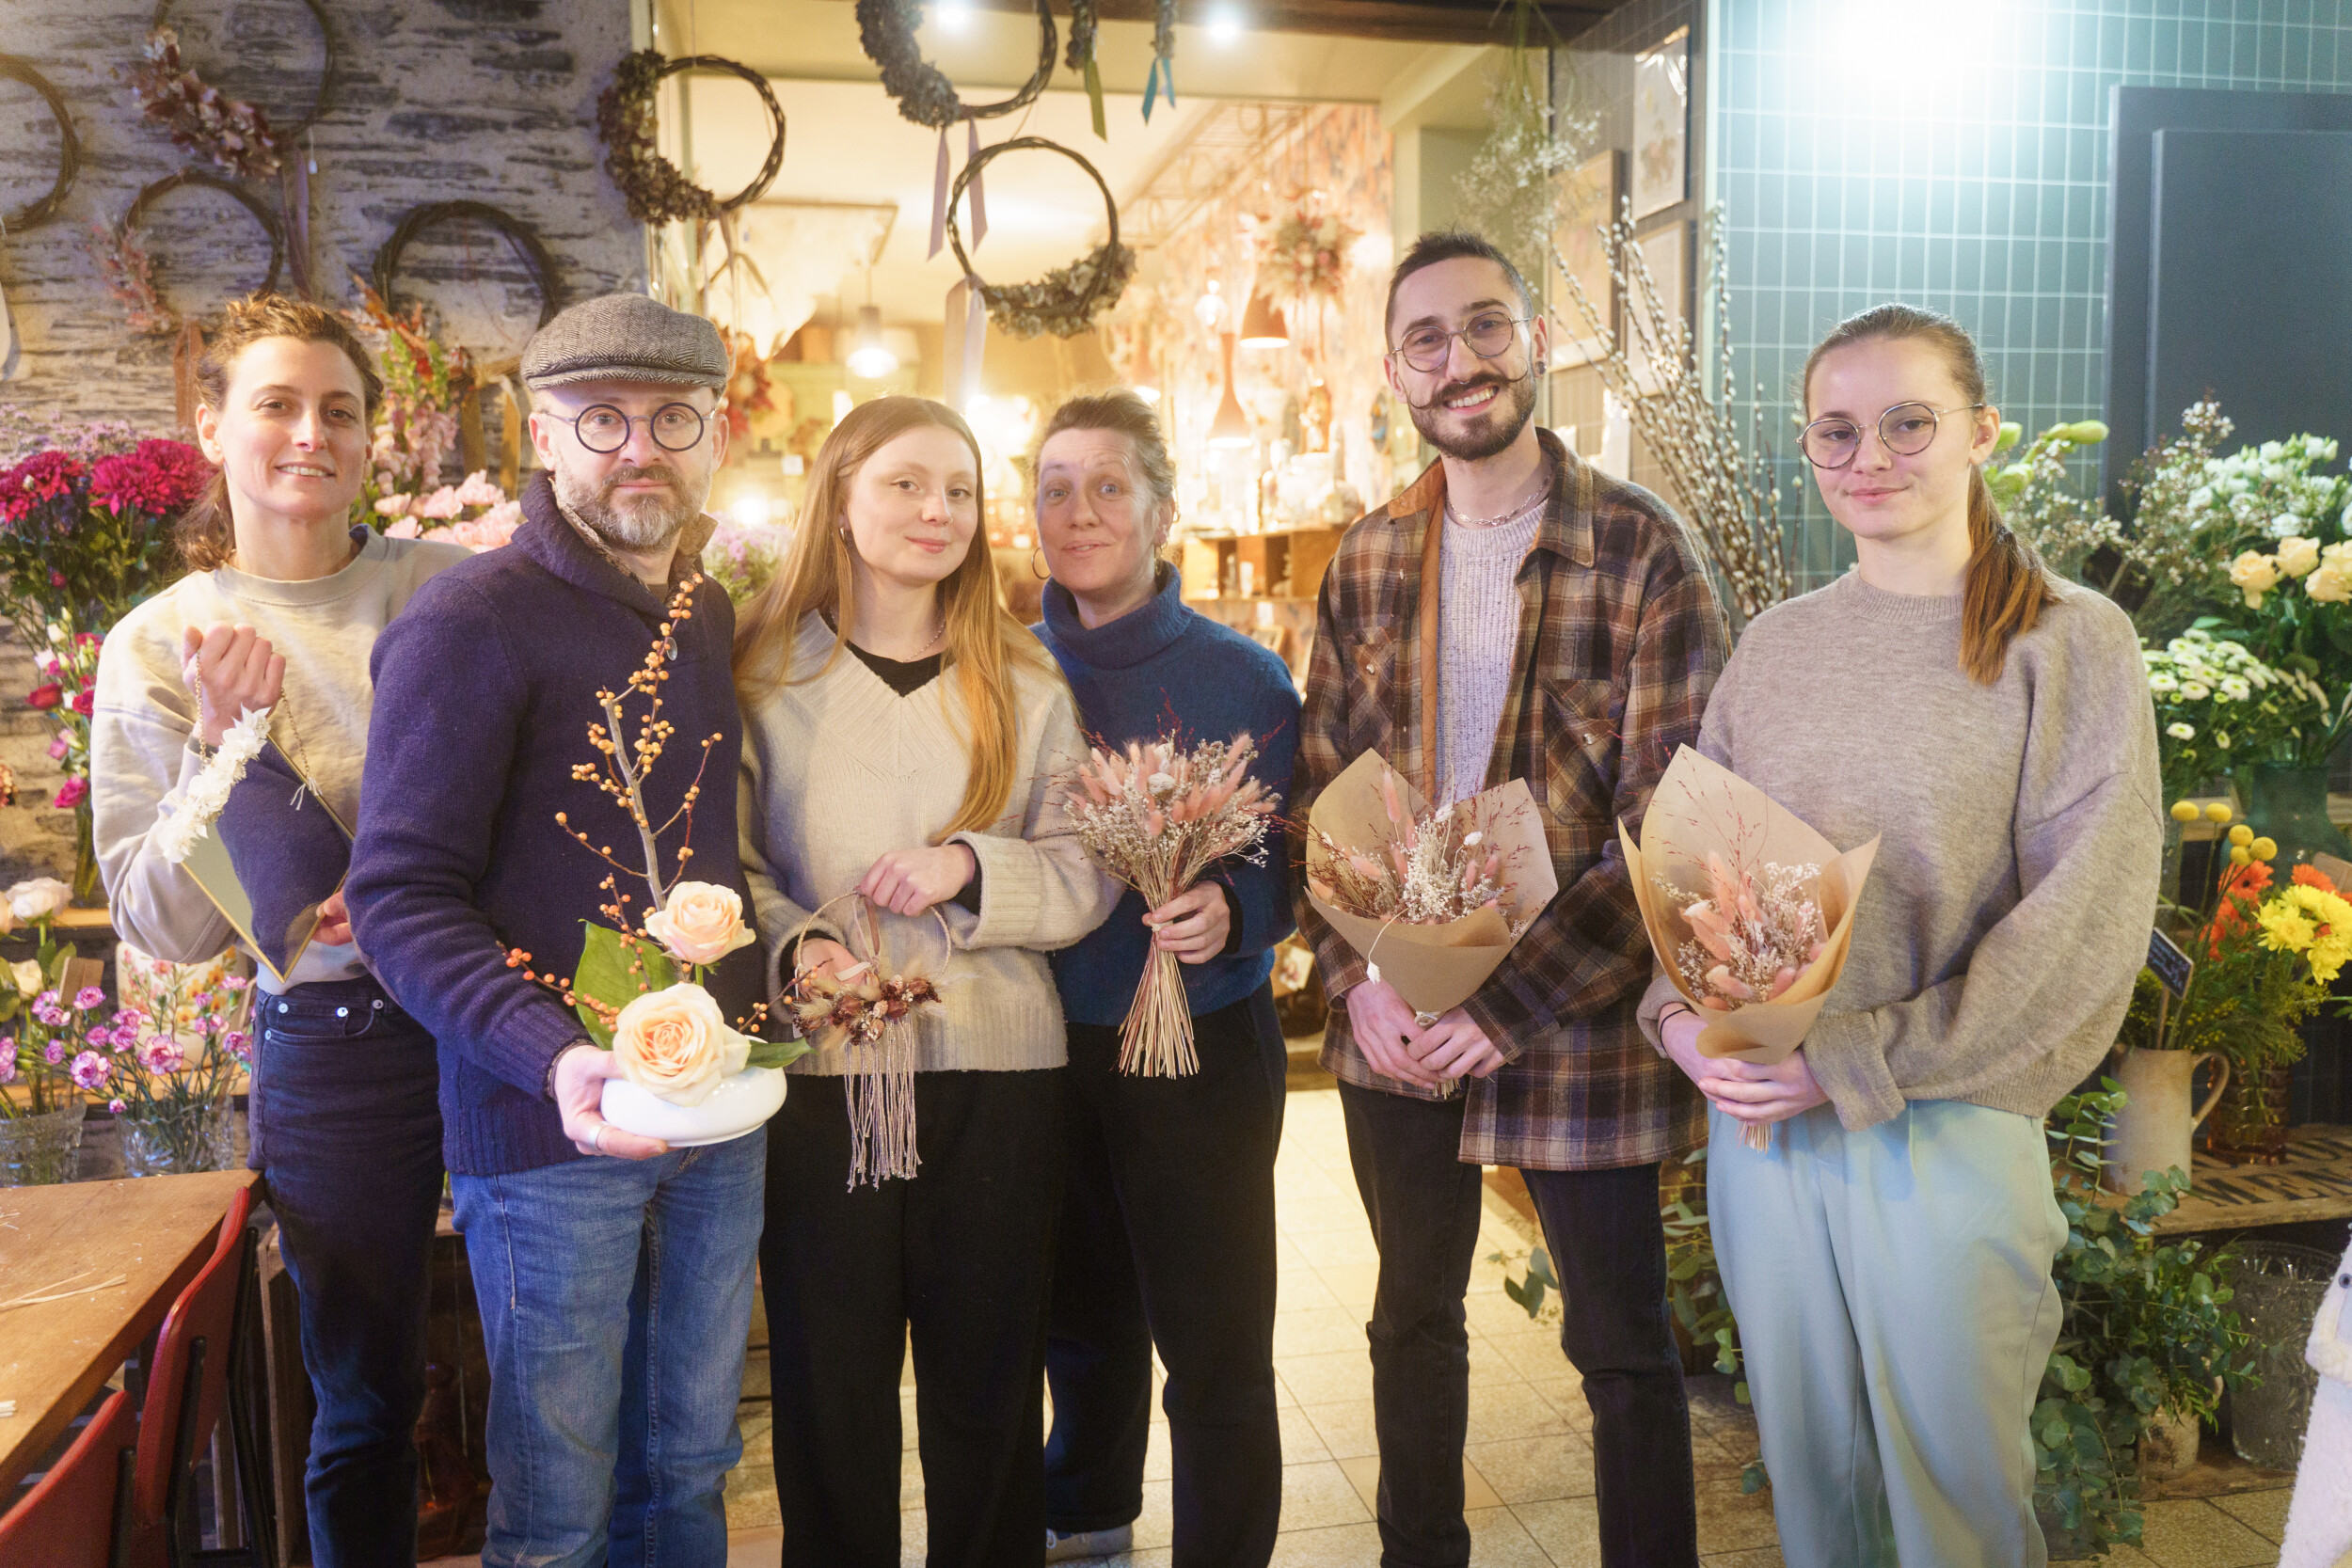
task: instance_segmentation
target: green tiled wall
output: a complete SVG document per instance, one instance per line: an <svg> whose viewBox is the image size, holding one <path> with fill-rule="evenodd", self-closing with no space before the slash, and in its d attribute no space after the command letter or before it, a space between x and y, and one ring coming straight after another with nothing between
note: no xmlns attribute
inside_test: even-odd
<svg viewBox="0 0 2352 1568"><path fill-rule="evenodd" d="M1883 300L1899 299L1951 312L1977 336L2004 412L2029 428L2098 413L2103 400L2109 88L2117 85L2352 92L2352 0L1706 0L1700 83L1708 155L1698 170L1704 199L1726 210L1735 364L1742 387L1760 380L1772 429L1781 434L1784 483L1800 475L1793 452L1793 382L1810 347L1837 319ZM1851 558L1808 484L1791 492L1803 584L1818 586Z"/></svg>

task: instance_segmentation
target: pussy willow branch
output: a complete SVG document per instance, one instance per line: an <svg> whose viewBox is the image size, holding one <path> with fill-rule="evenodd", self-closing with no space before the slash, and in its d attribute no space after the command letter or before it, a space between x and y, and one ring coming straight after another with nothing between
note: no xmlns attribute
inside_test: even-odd
<svg viewBox="0 0 2352 1568"><path fill-rule="evenodd" d="M1627 406L1631 422L1660 467L1719 570L1743 622L1789 595L1791 581L1774 478L1764 447L1761 388L1756 388L1755 429L1744 451L1730 412L1736 392L1729 330L1729 298L1720 208L1708 215L1705 265L1712 295L1722 382L1720 400L1710 398L1696 371L1692 330L1662 296L1634 239L1629 202L1614 221L1596 226L1618 293L1625 303L1626 332L1617 334L1554 246L1550 256L1600 354L1592 361L1607 386ZM1658 387L1645 394L1634 366L1638 358Z"/></svg>

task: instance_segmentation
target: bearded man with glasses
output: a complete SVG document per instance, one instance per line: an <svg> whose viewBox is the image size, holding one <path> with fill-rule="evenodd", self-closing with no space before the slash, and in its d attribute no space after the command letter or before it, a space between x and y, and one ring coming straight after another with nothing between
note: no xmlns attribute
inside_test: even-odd
<svg viewBox="0 0 2352 1568"><path fill-rule="evenodd" d="M731 362L714 326L639 295L614 294L570 308L535 334L520 364L535 400L530 433L548 473L526 488L513 543L452 567L376 640L373 667L377 700L348 889L357 941L387 985L439 1043L444 1153L483 1316L489 1368L487 1568L722 1563L727 1556L723 1479L741 1456L736 1417L763 1213L765 1131L709 1147L675 1149L607 1124L598 1114L603 1081L618 1075L612 1053L593 1047L572 1008L506 961L515 947L542 974L573 974L586 920L610 924L609 863L570 834L574 826L629 859L639 836L619 804L573 770L587 759L590 724L609 726L596 693L620 690L666 634L661 716L675 736L641 782L661 867L743 895L736 807L741 732L730 672L733 610L718 584L693 580L710 525L702 511L728 436L717 409ZM712 968L707 984L728 1019L741 1018L762 989L755 947ZM644 922L645 888L621 877L632 921ZM670 611L691 582L690 614Z"/></svg>
<svg viewBox="0 0 2352 1568"><path fill-rule="evenodd" d="M1657 496L1600 475L1532 420L1549 328L1515 267L1492 243L1470 233L1423 234L1398 263L1389 291L1387 380L1438 458L1393 501L1353 525L1325 578L1302 719L1294 803L1300 812L1357 755L1375 750L1439 805L1522 778L1539 805L1560 892L1466 1005L1425 1022L1303 898L1296 911L1335 1003L1322 1061L1338 1076L1353 1165L1380 1259L1370 1336L1384 1568L1460 1568L1470 1559L1462 1466L1470 1402L1465 1291L1477 1246L1484 1164L1522 1171L1563 1289L1562 1344L1588 1404L1602 1562L1616 1568L1691 1568L1697 1562L1689 1416L1667 1308L1659 1164L1703 1137L1702 1101L1640 1035L1634 1013L1653 965L1615 829L1638 824L1676 747L1696 742L1704 699L1727 654L1723 614L1682 526Z"/></svg>

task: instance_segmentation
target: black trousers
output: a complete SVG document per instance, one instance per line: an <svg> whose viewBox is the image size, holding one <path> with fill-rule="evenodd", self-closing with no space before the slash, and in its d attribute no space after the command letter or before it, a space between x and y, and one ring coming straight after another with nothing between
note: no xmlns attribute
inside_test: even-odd
<svg viewBox="0 0 2352 1568"><path fill-rule="evenodd" d="M926 1072L916 1076L918 1176L846 1192L851 1148L842 1078L797 1075L770 1130L765 1229L760 1248L773 1390L774 1470L784 1534L782 1568L897 1568L899 1562L900 1372L911 1335L930 1568L1033 1568L1042 1560L1042 1362L1048 1277L1061 1192L1063 1072Z"/></svg>
<svg viewBox="0 0 2352 1568"><path fill-rule="evenodd" d="M285 1261L298 1292L301 1358L318 1402L304 1487L310 1547L319 1568L403 1568L416 1561L417 1465L413 1431L423 1402L430 1254L444 1184L435 1040L370 978L308 984L255 1000L259 1056L254 1076L252 1164L263 1172Z"/></svg>
<svg viewBox="0 0 2352 1568"><path fill-rule="evenodd" d="M1118 1071L1119 1029L1070 1025L1069 1160L1047 1352L1055 1420L1045 1454L1046 1523L1058 1531L1099 1530L1130 1523L1140 1513L1154 1343L1168 1372L1165 1394L1172 1457L1175 1568L1264 1568L1279 1530L1282 1467L1271 1344L1276 1303L1275 1164L1286 1068L1269 988L1194 1020L1200 1071L1185 1078L1137 1078Z"/></svg>
<svg viewBox="0 0 2352 1568"><path fill-rule="evenodd" d="M1458 1160L1465 1101L1429 1101L1340 1085L1352 1164L1381 1257L1370 1338L1381 1474L1378 1506L1383 1568L1463 1568L1470 1556L1461 1471L1468 1412L1468 1345L1464 1301L1479 1231L1481 1169ZM1524 1171L1563 1289L1562 1347L1580 1373L1592 1417L1601 1560L1606 1568L1694 1568L1697 1559L1689 1415L1668 1308L1657 1164L1597 1171Z"/></svg>

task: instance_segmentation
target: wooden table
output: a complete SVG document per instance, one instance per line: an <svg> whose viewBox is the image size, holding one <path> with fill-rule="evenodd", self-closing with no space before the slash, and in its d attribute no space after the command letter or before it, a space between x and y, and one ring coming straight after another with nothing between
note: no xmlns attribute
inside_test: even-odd
<svg viewBox="0 0 2352 1568"><path fill-rule="evenodd" d="M2285 1164L2275 1165L2224 1164L2201 1151L2194 1157L2190 1191L2178 1207L2157 1223L2159 1234L2215 1231L2352 1217L2352 1127L2310 1123L2289 1129Z"/></svg>
<svg viewBox="0 0 2352 1568"><path fill-rule="evenodd" d="M240 1170L73 1184L0 1189L0 1298L30 1293L86 1270L78 1284L126 1275L123 1286L0 1312L0 1401L15 1401L15 1416L0 1420L0 1497L4 1498L162 1319L214 1249L220 1222L235 1193L259 1180L253 1172Z"/></svg>

